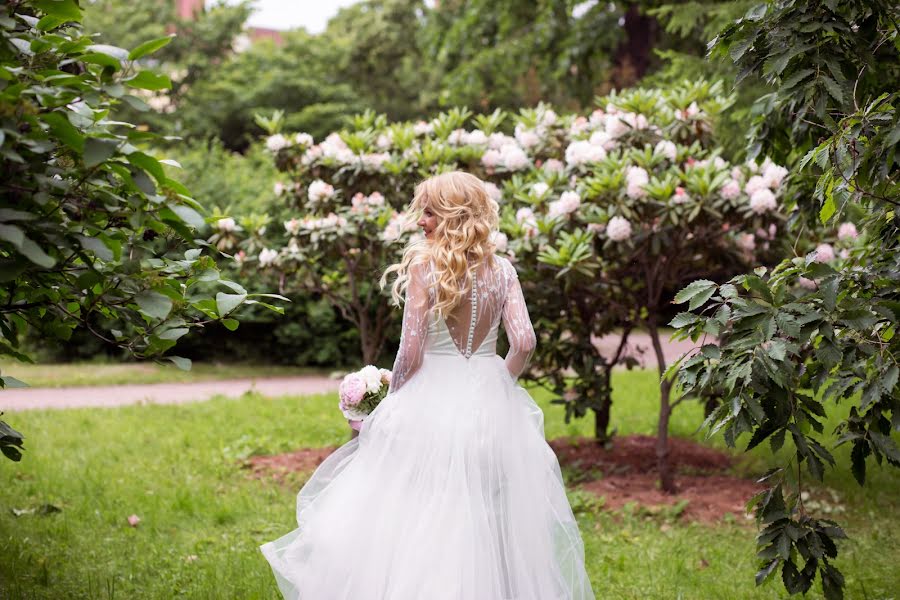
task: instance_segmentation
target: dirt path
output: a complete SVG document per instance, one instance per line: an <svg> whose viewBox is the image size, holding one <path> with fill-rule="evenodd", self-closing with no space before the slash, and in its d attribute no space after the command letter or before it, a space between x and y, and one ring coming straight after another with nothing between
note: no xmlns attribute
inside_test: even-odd
<svg viewBox="0 0 900 600"><path fill-rule="evenodd" d="M106 386L87 386L55 388L24 388L10 389L0 392L0 411L15 411L37 409L56 409L86 407L109 407L134 404L177 404L207 400L217 395L236 397L252 390L266 396L307 395L329 393L337 390L340 381L320 376L299 376L293 377L256 378L180 383L148 384Z"/></svg>
<svg viewBox="0 0 900 600"><path fill-rule="evenodd" d="M19 388L0 391L0 410L9 412L33 409L56 409L86 407L109 407L134 404L175 404L206 400L217 395L236 397L252 390L267 396L305 395L335 392L340 381L321 376L298 376L294 377L271 377L180 383L148 384L51 388ZM644 332L631 334L626 354L634 356L647 368L656 368L656 363L649 337ZM662 345L668 364L695 345L691 342L669 342L664 339ZM598 339L597 344L605 356L612 356L619 343L619 337L614 335Z"/></svg>

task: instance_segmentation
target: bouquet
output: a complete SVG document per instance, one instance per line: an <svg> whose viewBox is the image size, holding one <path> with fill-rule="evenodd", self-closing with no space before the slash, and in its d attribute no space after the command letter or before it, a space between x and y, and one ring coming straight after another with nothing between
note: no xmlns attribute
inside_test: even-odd
<svg viewBox="0 0 900 600"><path fill-rule="evenodd" d="M372 365L368 365L360 370L346 375L339 386L339 409L348 420L352 428L359 431L364 420L375 408L387 394L391 378L391 371L386 369L380 369Z"/></svg>

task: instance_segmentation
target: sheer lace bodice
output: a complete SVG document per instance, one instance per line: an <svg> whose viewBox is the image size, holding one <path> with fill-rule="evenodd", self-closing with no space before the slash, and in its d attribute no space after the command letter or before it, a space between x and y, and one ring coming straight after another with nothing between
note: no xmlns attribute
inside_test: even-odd
<svg viewBox="0 0 900 600"><path fill-rule="evenodd" d="M426 352L443 353L454 352L468 359L474 356L494 356L499 326L502 322L511 346L505 360L508 371L515 378L523 372L535 347L536 339L515 269L506 258L494 256L492 265L485 264L466 282L464 299L443 319L432 310L434 295L431 285L434 268L430 265L416 265L411 269L404 310L400 345L394 365L390 392L396 391L418 370Z"/></svg>

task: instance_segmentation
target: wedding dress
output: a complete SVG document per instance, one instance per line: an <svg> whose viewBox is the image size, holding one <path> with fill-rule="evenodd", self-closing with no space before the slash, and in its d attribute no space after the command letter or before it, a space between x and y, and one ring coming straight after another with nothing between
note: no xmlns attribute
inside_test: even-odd
<svg viewBox="0 0 900 600"><path fill-rule="evenodd" d="M429 287L432 267L413 268L404 309L400 347L395 361L389 393L365 421L358 437L350 440L326 458L299 492L297 503L298 529L260 548L272 567L282 594L289 600L581 600L595 598L585 571L583 542L565 492L557 458L545 440L542 411L515 379L525 369L536 341L515 269L506 258L496 257L468 279L465 300L443 320L430 310L435 298ZM501 320L511 344L505 359L496 354L495 347Z"/></svg>

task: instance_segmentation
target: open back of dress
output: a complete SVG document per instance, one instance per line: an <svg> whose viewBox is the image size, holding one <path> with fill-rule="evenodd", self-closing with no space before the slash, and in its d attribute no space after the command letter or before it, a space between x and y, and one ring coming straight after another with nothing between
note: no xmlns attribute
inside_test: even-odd
<svg viewBox="0 0 900 600"><path fill-rule="evenodd" d="M506 357L506 364L512 376L518 376L525 368L535 345L535 337L515 269L507 258L494 256L482 263L476 271L471 271L463 284L464 294L461 300L443 320L455 347L462 356L469 358L479 350L487 339L496 335L497 329L502 321L510 344L510 349ZM407 290L400 347L394 364L391 391L395 391L407 381L419 367L428 344L428 336L440 332L433 329L429 332L429 325L440 319L431 308L435 305L435 283L438 278L433 264L414 266L410 272L410 281Z"/></svg>

